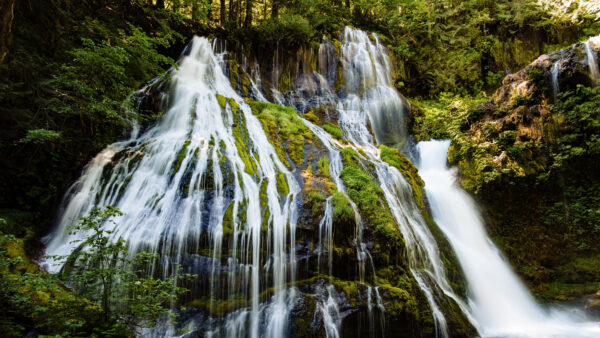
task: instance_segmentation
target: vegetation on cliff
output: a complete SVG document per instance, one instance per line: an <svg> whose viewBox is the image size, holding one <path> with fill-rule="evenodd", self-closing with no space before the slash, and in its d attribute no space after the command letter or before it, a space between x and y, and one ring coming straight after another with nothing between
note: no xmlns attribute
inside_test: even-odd
<svg viewBox="0 0 600 338"><path fill-rule="evenodd" d="M561 92L553 98L549 57L543 56L522 71L511 76L493 97L461 97L449 94L441 96L435 101L414 101L413 131L417 139L438 138L449 138L453 140L449 153L449 161L459 167L463 187L474 194L482 208L492 236L541 298L549 300L565 300L597 291L596 277L590 270L597 260L596 253L600 248L597 240L597 221L600 210L599 200L593 192L598 186L598 176L593 168L599 159L600 88L587 86L587 64L582 67L577 61L577 53L561 52L567 58L560 80Z"/></svg>

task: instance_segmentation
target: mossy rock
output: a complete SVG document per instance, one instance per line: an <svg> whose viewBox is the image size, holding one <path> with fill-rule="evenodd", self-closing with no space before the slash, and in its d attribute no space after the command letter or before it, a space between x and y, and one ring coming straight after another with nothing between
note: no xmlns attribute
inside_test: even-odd
<svg viewBox="0 0 600 338"><path fill-rule="evenodd" d="M424 183L418 173L418 170L406 156L396 149L382 145L379 147L381 158L383 161L396 168L400 171L405 179L411 186L416 204L422 211L426 211L425 204L425 197L423 189Z"/></svg>
<svg viewBox="0 0 600 338"><path fill-rule="evenodd" d="M305 144L310 144L314 141L314 136L308 127L306 127L293 108L278 105L270 103L255 101L250 102L253 114L258 117L269 137L269 141L273 144L280 160L291 168L288 158L292 160L297 167L305 162Z"/></svg>

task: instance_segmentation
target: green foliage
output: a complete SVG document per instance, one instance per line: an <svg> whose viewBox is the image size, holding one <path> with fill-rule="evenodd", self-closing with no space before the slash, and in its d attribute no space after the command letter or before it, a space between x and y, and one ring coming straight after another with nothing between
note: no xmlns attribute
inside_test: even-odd
<svg viewBox="0 0 600 338"><path fill-rule="evenodd" d="M129 35L121 30L111 40L95 42L88 38L82 38L82 47L76 48L68 52L73 61L56 67L60 70L55 78L42 82L42 85L53 88L56 94L47 100L48 104L46 108L57 114L83 114L90 117L91 121L115 121L119 124L126 123L126 119L131 117L122 115L121 105L123 101L132 90L143 83L138 79L145 81L161 73L165 66L172 65L174 61L168 57L159 54L156 49L167 47L172 43L174 38L171 34L166 37L150 37L135 26L129 25Z"/></svg>
<svg viewBox="0 0 600 338"><path fill-rule="evenodd" d="M326 121L321 127L335 138L338 140L343 140L343 134L340 128L336 125L328 121Z"/></svg>
<svg viewBox="0 0 600 338"><path fill-rule="evenodd" d="M353 210L348 199L344 193L340 192L337 192L332 195L331 201L333 208L333 220L335 224L348 224L354 222L355 215Z"/></svg>
<svg viewBox="0 0 600 338"><path fill-rule="evenodd" d="M183 38L173 28L178 25L161 12L146 7L139 1L126 2L70 1L61 0L53 1L32 0L15 12L14 41L7 61L0 66L1 101L3 121L0 136L0 175L6 178L0 185L3 192L0 203L4 207L35 212L37 219L34 225L36 232L42 233L47 231L44 227L52 216L64 190L80 171L82 166L98 151L122 135L134 118L146 123L161 113L153 111L138 115L130 113L133 102L124 100L144 83L163 72L165 68L174 64L168 49Z"/></svg>
<svg viewBox="0 0 600 338"><path fill-rule="evenodd" d="M24 143L42 144L46 143L50 143L59 140L61 135L60 133L52 130L42 129L37 129L33 130L28 130L26 137L20 140L19 142Z"/></svg>
<svg viewBox="0 0 600 338"><path fill-rule="evenodd" d="M427 2L410 0L395 0L382 2L359 2L352 11L362 17L353 17L352 25L377 31L391 40L387 44L394 53L398 80L413 93L425 96L432 96L441 92L453 92L463 95L476 94L482 90L494 90L507 69L514 71L524 67L541 53L556 50L560 46L565 47L577 41L584 31L595 32L596 20L591 17L568 15L554 15L533 0L469 1L440 0Z"/></svg>
<svg viewBox="0 0 600 338"><path fill-rule="evenodd" d="M547 83L547 78L546 74L543 70L536 68L532 67L528 69L527 74L529 78L537 84L543 84Z"/></svg>
<svg viewBox="0 0 600 338"><path fill-rule="evenodd" d="M411 100L411 104L413 113L413 118L411 131L417 141L432 139L456 139L464 134L464 126L479 120L481 116L478 106L487 101L487 97L481 96L474 97L468 96L461 96L449 93L442 93L434 100Z"/></svg>
<svg viewBox="0 0 600 338"><path fill-rule="evenodd" d="M68 336L90 336L95 328L102 329L102 324L98 320L102 314L101 308L96 304L86 299L75 296L64 287L56 277L43 272L32 262L28 259L24 251L24 241L12 235L8 235L0 232L0 306L3 310L3 314L0 318L0 325L3 331L3 335L9 337L23 337L28 331L33 329L42 334ZM0 219L0 223L5 222Z"/></svg>
<svg viewBox="0 0 600 338"><path fill-rule="evenodd" d="M565 120L561 125L560 134L555 145L552 150L552 157L554 161L551 168L558 168L567 162L579 157L591 156L595 157L600 155L600 87L590 88L581 86L572 91L561 93L561 99L557 105L552 109Z"/></svg>
<svg viewBox="0 0 600 338"><path fill-rule="evenodd" d="M326 200L326 199L320 191L316 190L313 190L308 192L305 204L306 205L311 208L313 214L317 215L322 208L323 204Z"/></svg>
<svg viewBox="0 0 600 338"><path fill-rule="evenodd" d="M600 130L600 89L581 86L563 93L556 105L548 107L541 97L520 97L500 112L488 109L484 119L481 108L467 108L459 115L449 107L445 121L441 114L422 117L424 124L432 125L439 120L453 140L448 158L460 168L462 185L475 194L482 207L490 232L501 248L539 296L546 300L566 300L590 291L590 281L598 279L588 264L581 264L581 258L593 256L599 248L597 236L600 229L597 225L600 214L600 202L596 193L600 187L600 179L595 168L600 157L598 137ZM526 112L539 112L541 116L532 123L539 131L531 136L529 125L509 122ZM542 76L537 71L530 71L527 76L533 81L541 81ZM460 127L465 123L469 128Z"/></svg>
<svg viewBox="0 0 600 338"><path fill-rule="evenodd" d="M116 224L113 218L123 215L118 209L109 206L102 209L98 208L92 209L87 217L80 218L77 224L69 228L71 236L81 233L88 235L85 239L72 241L78 244L80 249L68 257L52 257L59 260L67 259L66 268L62 275L77 295L96 302L102 307L105 322L115 322L116 326L111 329L121 331L128 329L135 331L139 327L146 327L154 325L159 317L169 313L169 305L187 290L178 286L176 282L194 277L190 275L180 273L180 266L175 266L170 276L161 280L148 275L147 268L157 261L159 256L145 252L137 253L132 259L129 255L124 239L111 240L113 230L105 230Z"/></svg>
<svg viewBox="0 0 600 338"><path fill-rule="evenodd" d="M284 15L279 17L269 19L264 23L257 27L258 35L267 42L289 46L293 46L302 43L310 42L316 34L315 30L310 24L307 19L299 15Z"/></svg>

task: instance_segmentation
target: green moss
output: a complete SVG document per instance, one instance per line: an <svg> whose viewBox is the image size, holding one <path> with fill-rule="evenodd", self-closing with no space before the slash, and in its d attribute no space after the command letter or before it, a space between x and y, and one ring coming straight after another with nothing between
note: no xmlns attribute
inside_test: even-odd
<svg viewBox="0 0 600 338"><path fill-rule="evenodd" d="M600 282L596 281L595 282L575 283L569 283L557 281L547 283L545 289L537 294L543 299L559 301L569 301L580 298L583 295L588 295L597 293L600 289Z"/></svg>
<svg viewBox="0 0 600 338"><path fill-rule="evenodd" d="M354 211L351 206L350 202L344 193L340 192L336 192L336 193L332 195L331 204L332 202L333 212L332 216L333 218L333 222L339 224L343 223L347 223L351 224L355 222L355 218Z"/></svg>
<svg viewBox="0 0 600 338"><path fill-rule="evenodd" d="M250 79L245 75L247 74L242 74L242 91L245 97L248 97L249 93Z"/></svg>
<svg viewBox="0 0 600 338"><path fill-rule="evenodd" d="M233 135L235 138L235 144L239 154L244 163L244 168L247 173L254 176L258 176L258 169L255 158L257 154L251 154L248 145L251 142L247 135L246 120L244 115L236 101L230 98L226 98L217 94L217 98L224 109L226 109L226 105L228 104L232 112L233 118L233 123L232 127L233 131Z"/></svg>
<svg viewBox="0 0 600 338"><path fill-rule="evenodd" d="M359 156L357 152L352 148L348 147L347 147L343 149L342 149L341 153L343 162L346 163L350 163L355 161L355 158L358 158Z"/></svg>
<svg viewBox="0 0 600 338"><path fill-rule="evenodd" d="M396 149L382 145L380 148L381 154L380 152L381 159L390 165L396 168L400 171L407 182L411 185L415 201L417 205L422 211L427 211L424 202L424 193L423 191L424 183L418 173L417 169L407 157Z"/></svg>
<svg viewBox="0 0 600 338"><path fill-rule="evenodd" d="M340 128L336 125L330 122L326 121L321 127L335 138L340 141L344 139L343 134Z"/></svg>
<svg viewBox="0 0 600 338"><path fill-rule="evenodd" d="M238 76L239 78L238 71L238 65L236 61L234 60L229 60L228 65L229 74L229 78L231 85L234 90L237 90L238 86Z"/></svg>
<svg viewBox="0 0 600 338"><path fill-rule="evenodd" d="M373 232L376 237L376 245L373 251L374 262L382 264L390 264L392 261L398 263L401 258L404 254L404 244L403 237L391 213L383 195L383 191L373 178L366 173L359 163L357 155L355 151L346 149L342 150L342 155L344 162L344 168L340 174L341 178L345 183L349 197L356 203L361 215Z"/></svg>
<svg viewBox="0 0 600 338"><path fill-rule="evenodd" d="M298 166L304 162L305 154L304 149L305 143L311 143L314 137L311 131L306 127L293 108L278 105L264 102L252 101L250 103L253 113L258 117L269 137L269 140L273 145L281 161L290 167L289 163L287 160L286 153L293 162Z"/></svg>
<svg viewBox="0 0 600 338"><path fill-rule="evenodd" d="M310 111L304 114L304 118L313 123L318 124L319 122L319 118L315 115L314 110L310 110Z"/></svg>
<svg viewBox="0 0 600 338"><path fill-rule="evenodd" d="M334 50L337 57L341 56L341 51L342 45L341 41L340 41L336 39L332 39L331 42L334 47Z"/></svg>
<svg viewBox="0 0 600 338"><path fill-rule="evenodd" d="M222 223L223 235L225 237L227 237L233 234L234 229L233 218L233 212L234 204L235 203L231 202L226 210L225 214L224 214Z"/></svg>
<svg viewBox="0 0 600 338"><path fill-rule="evenodd" d="M222 109L225 109L227 100L227 98L222 95L218 94L216 94L216 97L218 102Z"/></svg>
<svg viewBox="0 0 600 338"><path fill-rule="evenodd" d="M284 173L280 171L278 171L277 176L277 189L279 194L283 196L285 196L289 194L289 186L287 182L287 179Z"/></svg>
<svg viewBox="0 0 600 338"><path fill-rule="evenodd" d="M230 98L227 99L227 100L234 115L242 115L238 113L240 108L239 105L234 99Z"/></svg>
<svg viewBox="0 0 600 338"><path fill-rule="evenodd" d="M186 140L180 149L174 162L172 166L171 175L172 176L176 174L179 170L183 161L185 158L187 154L187 149L191 141L190 140Z"/></svg>
<svg viewBox="0 0 600 338"><path fill-rule="evenodd" d="M278 86L279 91L284 92L289 91L293 89L292 84L292 80L293 80L290 72L289 69L283 69L280 74L279 81L279 88Z"/></svg>
<svg viewBox="0 0 600 338"><path fill-rule="evenodd" d="M296 327L294 331L294 337L310 337L312 332L311 331L311 324L313 320L316 309L316 302L313 296L309 294L305 294L302 301L306 303L305 307L303 312L302 310L302 315L298 315L294 316L294 323Z"/></svg>
<svg viewBox="0 0 600 338"><path fill-rule="evenodd" d="M354 281L347 281L333 278L329 280L335 287L339 292L343 292L347 299L349 303L353 306L357 306L360 302L359 294L357 286L358 282Z"/></svg>
<svg viewBox="0 0 600 338"><path fill-rule="evenodd" d="M305 203L305 205L309 207L316 216L322 208L322 207L326 199L320 191L316 190L312 190L308 192L307 197Z"/></svg>
<svg viewBox="0 0 600 338"><path fill-rule="evenodd" d="M361 215L365 215L373 226L385 223L392 222L391 217L386 217L388 216L383 203L380 198L383 193L382 189L375 183L371 177L362 170L358 164L354 163L346 164L340 175L346 186L347 186L348 194L357 204L361 211Z"/></svg>
<svg viewBox="0 0 600 338"><path fill-rule="evenodd" d="M235 295L227 299L211 299L207 297L198 298L186 303L186 307L198 308L208 313L215 316L222 317L228 313L236 310L240 308L246 307L250 305L250 302L241 295Z"/></svg>
<svg viewBox="0 0 600 338"><path fill-rule="evenodd" d="M331 178L329 170L329 158L325 156L322 156L317 163L317 175L326 178Z"/></svg>

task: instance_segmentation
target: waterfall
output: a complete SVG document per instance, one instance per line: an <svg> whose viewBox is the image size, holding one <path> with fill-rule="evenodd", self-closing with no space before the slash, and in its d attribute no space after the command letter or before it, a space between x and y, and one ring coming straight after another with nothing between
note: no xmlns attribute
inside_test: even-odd
<svg viewBox="0 0 600 338"><path fill-rule="evenodd" d="M161 256L161 263L147 267L155 275L167 274L174 263L182 264L189 273L207 272L208 277L188 287L192 289L191 298L210 294L209 310L215 310L217 300L236 300L249 306L228 315L222 325L208 327L207 331L219 336L238 337L281 337L286 335L288 317L295 300L295 290L285 285L294 282L296 205L296 196L300 190L296 179L280 160L257 119L243 99L234 91L219 65L223 55L216 55L208 39L195 37L181 60L177 70L172 70L167 110L161 119L144 133L124 142L118 142L106 148L86 168L82 176L66 196L55 230L46 238L48 255L68 255L75 249L67 234L67 228L92 208L107 205L117 206L125 214L114 228L108 223L104 225L114 239L120 238L125 240L131 253L148 250ZM62 262L47 261L49 271L58 271L62 266ZM226 265L221 259L226 248L228 257ZM267 289L271 298L259 295ZM227 272L228 278L221 278L222 272ZM278 183L278 176L285 178Z"/></svg>
<svg viewBox="0 0 600 338"><path fill-rule="evenodd" d="M459 301L449 285L436 242L413 199L411 187L397 169L381 161L375 141L381 143L391 140L395 143L401 143L406 135L403 127L403 113L406 106L402 98L393 87L391 83L391 71L386 49L380 44L376 35L371 39L366 32L345 28L342 47L342 60L344 67L344 98L337 105L339 117L338 122L346 138L355 146L363 150L369 162L374 165L378 181L384 192L384 196L394 218L400 228L406 243L411 271L429 302L437 329L442 336L448 336L447 322L436 298L442 294ZM367 119L371 122L376 141L366 127Z"/></svg>
<svg viewBox="0 0 600 338"><path fill-rule="evenodd" d="M367 33L345 27L342 47L342 60L344 83L343 90L345 97L337 103L337 108L340 113L339 123L342 128L347 139L358 145L370 145L374 143L370 133L366 128L366 122L369 122L375 136L375 141L379 144L398 144L404 142L406 135L404 116L409 103L392 86L392 70L389 57L385 48L379 41L378 35L373 35L373 42Z"/></svg>
<svg viewBox="0 0 600 338"><path fill-rule="evenodd" d="M555 102L557 102L557 99L559 91L559 81L560 63L560 59L553 64L553 65L551 69L551 78L554 101Z"/></svg>
<svg viewBox="0 0 600 338"><path fill-rule="evenodd" d="M596 37L589 40L584 42L584 48L586 53L587 61L590 72L590 74L593 84L600 84L600 72L598 64L597 53L590 43L592 39L597 42L600 38Z"/></svg>
<svg viewBox="0 0 600 338"><path fill-rule="evenodd" d="M341 147L352 147L364 154L363 160L373 165L387 203L405 239L411 271L431 307L437 331L443 338L448 336L447 321L438 303L441 297L449 297L462 306L466 307L454 293L448 282L436 242L414 201L411 188L399 171L381 160L377 144L390 144L401 145L405 140L404 114L409 104L393 87L391 81L391 64L386 50L375 33L371 36L364 32L346 27L343 33L341 52L344 85L335 98L339 126L350 145L341 145L321 128L305 120L305 122L328 150L333 170L331 176L341 192L345 191L339 175L342 168L341 158L339 154ZM373 271L370 255L362 238L362 222L357 218L357 231L355 239L361 282L367 265ZM296 107L311 106L301 99L301 95L289 95L290 100L281 102ZM325 82L320 82L319 90L312 90L326 96L320 101L331 100L332 92ZM383 312L384 308L377 288L376 308ZM329 74L328 67L320 63L320 71ZM321 47L320 52L329 53L329 48ZM360 218L356 206L352 203L356 216ZM319 60L328 60L329 56L319 56ZM375 138L367 127L367 123L372 127ZM367 296L372 296L370 286L367 290ZM327 76L312 74L319 79ZM302 91L307 89L300 87L295 91ZM331 44L327 40L323 44Z"/></svg>
<svg viewBox="0 0 600 338"><path fill-rule="evenodd" d="M425 189L434 219L447 237L455 252L465 275L468 287L468 297L469 311L482 336L537 337L599 337L600 327L597 323L588 323L568 312L555 309L544 309L537 303L512 270L501 253L487 235L480 215L473 201L455 182L455 174L446 164L447 152L450 141L430 141L419 143L417 147L420 155L419 172L425 183Z"/></svg>
<svg viewBox="0 0 600 338"><path fill-rule="evenodd" d="M224 72L225 59L207 39L195 37L166 84L164 116L142 133L134 132L129 139L109 145L87 165L78 181L68 190L60 210L55 230L45 238L47 255L67 255L77 250L68 235L67 227L96 207L110 205L118 207L125 214L116 224L104 224L114 240L125 239L130 252L151 251L161 258L146 268L155 276L166 276L175 264L183 265L185 272L200 274L199 281L184 285L192 291L186 301L202 309L207 317L191 321L201 326L197 331L208 337L286 337L292 335L290 324L301 288L296 286L296 225L301 188L295 173L282 162L259 121L241 95L236 92ZM338 141L317 124L301 119L323 146L329 160L329 174L339 193L348 196L341 174L344 167L341 154L345 147L355 150L361 164L368 166L382 192L381 197L403 236L409 269L431 310L437 336L450 337L445 310L449 303L455 302L482 335L570 335L577 322L564 312L542 310L513 273L488 238L472 203L465 194L452 185L453 178L445 163L447 143L420 143L421 169L435 219L450 241L465 272L469 289L468 303L456 295L449 282L437 242L414 199L412 188L398 169L381 160L379 145L386 144L401 147L406 141L405 114L411 107L392 85L392 66L386 50L376 35L345 27L338 56L331 42L326 39L319 47L317 69L299 74L293 81L294 90L283 93L271 87L273 101L295 107L301 113L313 108L327 106L332 112L347 142ZM352 246L356 253L358 294L367 311L370 334L385 333L384 306L368 244L363 236L367 225L362 219L357 205L348 197L356 221ZM343 318L343 294L334 288L332 279L320 278L311 289L316 318L321 317L323 333L329 337L339 337ZM328 197L318 226L317 273L332 273L334 241L332 197ZM249 71L249 96L264 102L260 70L255 63ZM272 83L276 83L281 70L279 59L273 59ZM63 262L47 259L47 269L57 273L63 266ZM582 335L597 334L596 327L579 323ZM336 77L343 76L343 84L335 89Z"/></svg>

